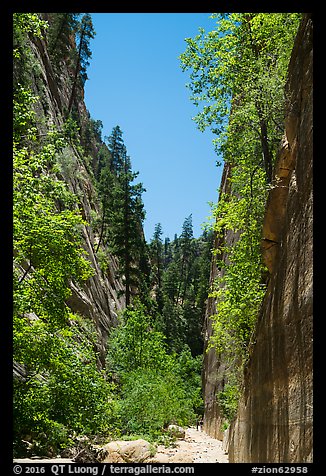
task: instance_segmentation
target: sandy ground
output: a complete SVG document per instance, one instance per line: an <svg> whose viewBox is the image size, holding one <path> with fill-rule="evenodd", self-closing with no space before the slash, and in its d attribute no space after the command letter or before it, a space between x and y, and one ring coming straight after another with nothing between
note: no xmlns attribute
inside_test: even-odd
<svg viewBox="0 0 326 476"><path fill-rule="evenodd" d="M159 445L155 456L147 462L160 463L228 463L228 458L223 449L222 448L222 442L209 436L203 431L197 430L194 426L186 429L185 439L178 439L174 447L165 448L164 446ZM74 461L70 459L59 458L51 459L39 459L34 458L30 459L17 459L13 461L16 463L73 463Z"/></svg>
<svg viewBox="0 0 326 476"><path fill-rule="evenodd" d="M158 446L157 453L151 461L160 463L228 463L228 457L222 448L222 442L209 436L203 431L197 430L193 427L191 427L186 429L185 439L177 440L175 448L166 448L163 446Z"/></svg>

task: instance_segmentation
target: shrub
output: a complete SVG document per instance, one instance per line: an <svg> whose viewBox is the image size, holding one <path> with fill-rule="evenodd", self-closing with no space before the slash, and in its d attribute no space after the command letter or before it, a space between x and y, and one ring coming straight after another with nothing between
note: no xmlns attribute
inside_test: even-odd
<svg viewBox="0 0 326 476"><path fill-rule="evenodd" d="M133 433L145 433L151 436L157 435L161 430L171 423L182 425L188 425L195 421L195 416L192 406L192 402L186 392L186 388L180 378L174 372L156 372L150 369L146 369L142 368L131 372L125 376L122 388L122 399L120 402L120 407L121 421L126 431Z"/></svg>
<svg viewBox="0 0 326 476"><path fill-rule="evenodd" d="M238 404L240 393L239 386L235 383L229 383L225 385L224 390L217 394L217 400L220 407L222 411L223 416L230 422L234 417L237 411Z"/></svg>
<svg viewBox="0 0 326 476"><path fill-rule="evenodd" d="M150 316L145 314L144 308L140 307L126 310L119 326L112 332L108 357L108 366L110 371L114 372L120 383L121 397L119 404L119 411L121 428L127 433L133 433L147 435L151 439L156 441L162 439L164 427L171 423L182 425L188 425L194 423L196 418L195 411L202 403L200 385L200 359L192 357L188 347L180 355L168 353L164 334L153 329Z"/></svg>
<svg viewBox="0 0 326 476"><path fill-rule="evenodd" d="M71 444L69 434L102 435L111 431L116 412L116 404L114 396L114 386L106 380L105 375L97 370L96 357L91 341L81 340L82 334L76 325L69 329L54 329L51 325L40 320L29 323L19 320L16 329L14 341L16 359L25 366L28 372L27 382L16 381L14 387L14 428L15 452L20 456L28 451L21 441L28 439L31 452L39 454L55 454Z"/></svg>

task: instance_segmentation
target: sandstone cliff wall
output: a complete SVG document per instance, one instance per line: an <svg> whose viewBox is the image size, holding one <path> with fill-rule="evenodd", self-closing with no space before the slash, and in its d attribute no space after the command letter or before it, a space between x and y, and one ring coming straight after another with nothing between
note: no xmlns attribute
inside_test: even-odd
<svg viewBox="0 0 326 476"><path fill-rule="evenodd" d="M274 171L274 186L269 196L264 224L262 245L264 258L270 272L268 287L257 323L256 338L244 376L244 391L239 405L237 417L230 428L229 449L230 462L312 462L312 367L313 363L312 348L312 231L312 96L313 92L312 75L312 20L307 13L299 30L292 53L286 90L288 102L285 137Z"/></svg>
<svg viewBox="0 0 326 476"><path fill-rule="evenodd" d="M121 280L116 276L118 268L117 260L113 255L109 256L107 269L103 272L100 268L95 250L97 246L98 237L91 226L84 226L82 230L83 246L95 272L93 276L81 287L74 283L70 284L72 294L67 303L72 310L94 321L98 335L99 365L104 367L105 361L107 339L110 329L117 321L117 312L126 306L123 294L123 286ZM71 73L63 60L61 64L60 78L54 71L48 52L46 39L33 38L29 45L35 57L39 68L37 77L32 78L33 88L40 99L36 105L36 113L39 119L38 123L39 133L44 134L53 125L62 130L64 122L63 114L68 105L71 86L69 78ZM92 213L100 214L98 198L91 171L91 165L87 166L87 162L80 151L72 143L62 152L60 174L67 184L69 188L78 198L78 206L84 219L90 224L92 220ZM80 125L88 121L88 113L83 98L83 91L80 89L76 103ZM93 142L90 146L92 156L91 159L96 161L97 145Z"/></svg>
<svg viewBox="0 0 326 476"><path fill-rule="evenodd" d="M206 433L214 438L222 440L224 435L222 428L224 420L216 398L217 393L224 389L225 377L227 370L227 364L222 355L217 354L214 348L208 350L210 338L213 332L212 327L212 321L210 317L216 313L216 305L215 298L209 297L207 301L204 326L204 358L202 378L202 382L204 402L204 423L203 428ZM224 167L220 188L220 196L230 193L230 185L229 180L231 173L231 166L227 163ZM217 265L217 259L227 261L227 256L223 255L214 256L211 263L210 280L210 288L217 277L222 277L223 270L220 270ZM215 249L219 248L224 244L230 246L231 242L235 239L235 234L227 229L222 237L215 237L213 248Z"/></svg>

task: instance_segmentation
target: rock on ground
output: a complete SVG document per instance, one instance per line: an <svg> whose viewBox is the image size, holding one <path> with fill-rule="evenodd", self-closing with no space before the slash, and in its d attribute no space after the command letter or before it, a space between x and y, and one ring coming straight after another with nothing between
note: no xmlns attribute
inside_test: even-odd
<svg viewBox="0 0 326 476"><path fill-rule="evenodd" d="M101 448L101 453L105 455L102 462L106 463L110 462L115 463L139 463L143 462L150 463L228 463L228 457L224 449L221 441L209 436L203 431L198 430L194 427L186 428L184 438L178 440L173 447L158 446L155 455L151 456L153 453L153 448L150 443L142 439L131 441L114 441L109 443ZM33 459L17 459L13 462L20 463L75 463L72 459L57 458L53 459Z"/></svg>
<svg viewBox="0 0 326 476"><path fill-rule="evenodd" d="M102 449L102 453L106 454L102 462L105 463L141 463L147 460L151 455L152 445L148 442L142 439L130 441L113 441L105 445Z"/></svg>
<svg viewBox="0 0 326 476"><path fill-rule="evenodd" d="M185 438L185 429L179 426L175 425L169 425L167 430L168 430L169 433L179 439L180 438Z"/></svg>

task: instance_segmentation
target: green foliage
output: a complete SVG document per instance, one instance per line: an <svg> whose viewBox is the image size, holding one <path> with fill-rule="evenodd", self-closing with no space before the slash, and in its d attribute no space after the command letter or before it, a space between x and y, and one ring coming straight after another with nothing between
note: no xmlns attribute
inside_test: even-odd
<svg viewBox="0 0 326 476"><path fill-rule="evenodd" d="M40 19L39 15L36 13L13 13L13 21L14 43L13 56L16 62L16 63L24 57L26 58L23 46L23 42L27 35L33 36L37 38L42 38L44 31L48 27L48 23Z"/></svg>
<svg viewBox="0 0 326 476"><path fill-rule="evenodd" d="M120 406L121 419L123 427L128 431L132 433L155 435L165 427L172 422L181 425L188 425L195 422L195 415L193 411L191 399L186 395L182 380L176 376L174 372L155 373L149 369L142 368L133 371L128 374L124 381Z"/></svg>
<svg viewBox="0 0 326 476"><path fill-rule="evenodd" d="M218 247L214 252L219 273L210 294L216 301L216 314L212 316L213 334L210 343L227 363L227 382L223 391L218 394L218 402L226 418L231 420L235 414L239 392L239 372L248 356L250 342L265 289L263 278L265 271L261 258L260 242L263 219L267 195L272 176L272 168L284 128L284 88L289 60L295 35L298 28L301 15L296 13L224 13L211 16L217 20L214 31L206 33L202 28L196 37L187 39L187 49L180 57L183 70L190 70L190 87L193 103L202 107L195 119L199 128L203 130L208 127L216 134L215 144L217 151L229 167L229 176L224 193L220 195L218 204L213 210L214 226Z"/></svg>
<svg viewBox="0 0 326 476"><path fill-rule="evenodd" d="M32 108L32 106L37 99L28 88L23 87L19 82L14 92L13 105L13 136L14 144L17 145L24 139L25 143L27 139L32 140L36 140L35 113Z"/></svg>
<svg viewBox="0 0 326 476"><path fill-rule="evenodd" d="M63 126L63 130L64 136L71 144L80 142L79 141L79 136L80 128L77 123L72 117L68 117L65 121Z"/></svg>
<svg viewBox="0 0 326 476"><path fill-rule="evenodd" d="M181 425L187 425L195 422L195 413L202 404L200 382L199 360L192 358L189 349L185 349L180 355L168 353L164 335L155 329L149 316L145 314L145 308L142 306L126 310L122 321L119 327L112 331L110 341L108 360L108 368L120 382L121 399L119 405L120 425L126 432L147 435L152 440L162 437L162 430L170 423L177 423Z"/></svg>
<svg viewBox="0 0 326 476"><path fill-rule="evenodd" d="M110 261L109 255L106 250L100 249L99 249L96 254L97 260L99 264L99 266L103 274L105 274L107 271L109 264L109 259Z"/></svg>
<svg viewBox="0 0 326 476"><path fill-rule="evenodd" d="M235 192L228 195L222 195L214 212L216 220L215 230L218 236L223 237L224 229L229 232L238 233L238 237L234 243L228 244L220 239L221 246L213 252L219 257L217 264L220 269L220 275L216 280L211 296L217 299L216 314L213 318L214 333L211 342L219 352L228 352L242 359L246 358L249 343L265 288L262 282L262 274L264 270L261 259L260 241L262 221L264 214L266 191L264 173L258 168L254 176L250 176L251 172L250 167L243 166L235 168L234 175L230 178L232 190L241 190L241 199Z"/></svg>
<svg viewBox="0 0 326 476"><path fill-rule="evenodd" d="M230 114L231 101L241 101L241 107L237 112L245 119L246 127L241 130L246 134L252 128L260 129L260 120L265 119L271 127L273 120L279 119L282 125L283 107L283 88L287 70L287 66L294 39L299 23L301 14L297 13L229 13L225 14L215 14L211 17L217 20L215 29L207 33L202 28L195 38L186 38L187 49L180 57L182 70L191 69L191 82L188 86L192 92L192 100L197 106L204 104L195 119L200 129L210 127L217 136L216 143L223 144Z"/></svg>
<svg viewBox="0 0 326 476"><path fill-rule="evenodd" d="M212 240L212 233L205 233L197 240L193 236L191 215L185 219L180 237L176 237L172 242L165 241L165 246L159 237L154 236L149 248L152 271L152 285L154 289L159 315L157 319L157 324L166 337L169 348L178 352L182 350L185 344L189 345L193 355L201 354L203 349L202 330L202 324L205 311L205 303L208 293L208 284L210 267Z"/></svg>
<svg viewBox="0 0 326 476"><path fill-rule="evenodd" d="M89 117L85 124L83 126L81 130L81 142L86 155L91 155L93 152L92 148L95 144L99 147L101 147L103 143L102 142L102 131L103 125L101 120L96 121Z"/></svg>
<svg viewBox="0 0 326 476"><path fill-rule="evenodd" d="M79 228L84 222L78 212L69 208L59 211L57 207L58 201L65 203L68 208L74 204L74 198L62 181L57 180L56 173L58 169L54 158L62 146L62 139L55 133L49 135L42 149L37 153L25 147L21 148L14 147L14 209L13 214L14 236L15 272L14 302L20 312L31 309L46 319L64 320L66 311L65 301L70 293L68 285L71 278L77 281L82 281L88 278L92 274L89 262L85 259L82 247ZM23 277L19 278L21 265L25 270Z"/></svg>
<svg viewBox="0 0 326 476"><path fill-rule="evenodd" d="M203 415L204 411L204 406L201 386L202 386L201 376L203 361L202 354L193 357L189 346L185 345L181 352L177 355L176 360L175 371L183 383L186 394L192 403L193 409L196 415Z"/></svg>
<svg viewBox="0 0 326 476"><path fill-rule="evenodd" d="M145 244L142 229L142 223L145 216L142 194L145 190L141 183L133 183L139 173L132 172L131 161L123 142L121 129L117 125L108 140L110 155L102 154L98 172L99 180L99 194L102 201L102 227L99 242L103 241L108 247L119 259L119 270L125 286L126 306L131 303L131 287L141 290L142 283L146 285L146 278L141 265L144 260ZM145 295L149 292L145 288L141 294Z"/></svg>
<svg viewBox="0 0 326 476"><path fill-rule="evenodd" d="M48 23L40 19L39 15L36 13L13 13L13 28L15 33L19 34L19 32L24 32L29 33L37 37L43 37L43 30L48 27Z"/></svg>
<svg viewBox="0 0 326 476"><path fill-rule="evenodd" d="M237 411L238 403L240 397L240 393L239 388L237 384L233 384L227 383L222 391L217 394L217 401L222 411L222 415L226 418L228 422L231 422L235 416Z"/></svg>
<svg viewBox="0 0 326 476"><path fill-rule="evenodd" d="M119 327L111 331L110 340L110 350L109 348L110 363L109 368L120 374L140 368L160 370L169 369L172 361L166 351L165 337L162 333L153 329L152 320L150 316L146 315L144 307L139 304L136 309L127 309L124 314L123 321Z"/></svg>
<svg viewBox="0 0 326 476"><path fill-rule="evenodd" d="M17 454L27 453L21 441L28 439L32 445L31 452L41 454L56 454L63 448L70 445L72 433L94 435L107 434L112 425L113 415L116 411L113 396L113 387L97 369L96 358L93 348L92 336L87 343L82 323L77 316L70 314L72 321L71 327L59 329L48 323L38 320L31 321L25 318L16 317L14 321L14 356L16 361L24 365L28 373L27 382L14 381L14 441Z"/></svg>
<svg viewBox="0 0 326 476"><path fill-rule="evenodd" d="M13 66L13 87L15 92L17 88L23 87L26 88L28 84L30 84L31 75L34 75L35 81L37 83L37 73L39 66L29 47L27 47L31 40L42 39L48 26L47 22L43 21L37 13L13 13L13 57L14 61Z"/></svg>
<svg viewBox="0 0 326 476"><path fill-rule="evenodd" d="M77 159L68 156L74 152L70 145L75 139L75 124L67 121L64 133L52 129L44 136L36 136L37 117L33 111L34 103L38 100L26 84L17 83L14 92L14 116L13 121L14 137L13 186L14 266L13 289L14 306L13 311L13 355L15 362L23 366L27 374L23 380L15 379L14 384L14 449L17 456L33 454L55 455L63 448L71 444L73 434L107 434L112 426L112 415L116 412L112 385L98 369L97 340L95 331L70 312L66 302L71 293L69 286L71 281L82 283L92 275L93 271L82 247L81 228L86 224L79 213L76 197L70 192L66 183L59 178L63 162L70 163ZM39 31L38 16L20 17L15 26L16 31L34 33ZM26 18L36 23L35 28L26 26ZM60 161L64 153L64 160Z"/></svg>

